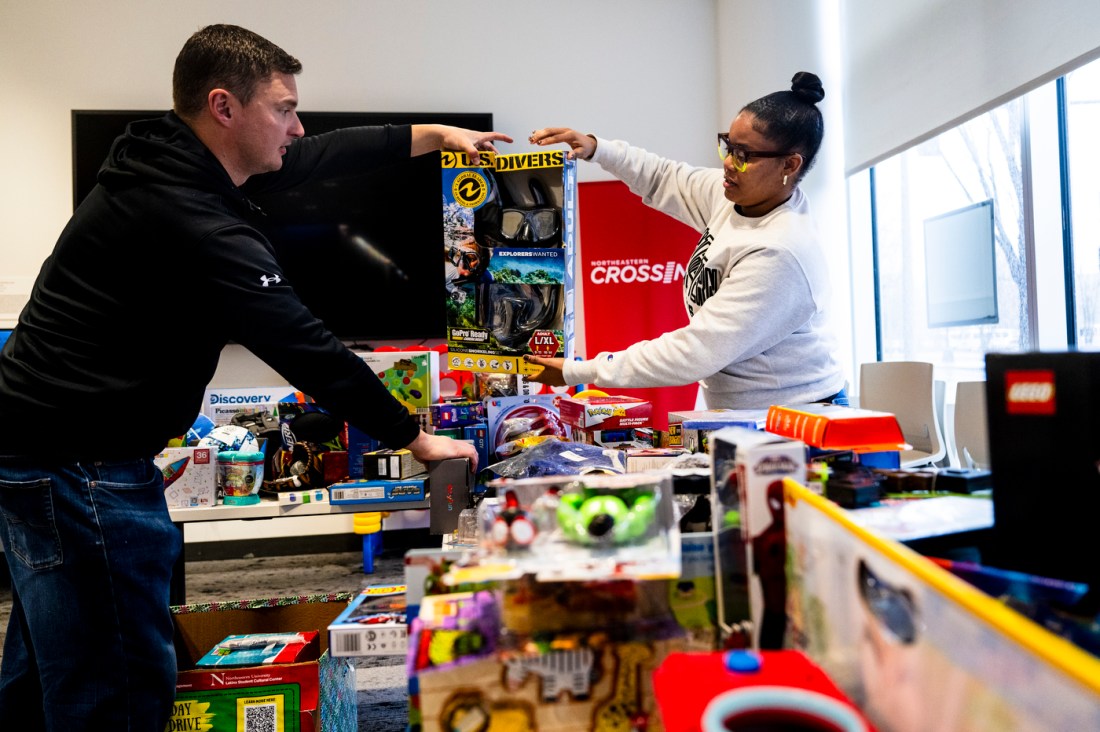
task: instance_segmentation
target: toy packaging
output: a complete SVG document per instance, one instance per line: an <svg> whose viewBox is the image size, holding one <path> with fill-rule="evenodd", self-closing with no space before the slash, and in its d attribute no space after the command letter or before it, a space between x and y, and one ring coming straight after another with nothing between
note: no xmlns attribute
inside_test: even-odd
<svg viewBox="0 0 1100 732"><path fill-rule="evenodd" d="M741 427L728 427L712 434L712 522L715 541L719 620L725 637L748 635L754 647L781 648L785 630L786 576L786 541L784 525L783 479L788 477L802 482L806 477L805 447L802 443L769 433Z"/></svg>
<svg viewBox="0 0 1100 732"><path fill-rule="evenodd" d="M568 429L561 420L558 404L562 397L555 395L538 395L487 399L485 403L488 429L488 449L491 459L499 459L513 454L525 444L517 442L523 439L546 437L565 439L568 435Z"/></svg>
<svg viewBox="0 0 1100 732"><path fill-rule="evenodd" d="M213 507L217 502L216 488L217 478L217 454L213 447L174 447L165 449L154 457L154 463L163 473L165 499L170 508Z"/></svg>
<svg viewBox="0 0 1100 732"><path fill-rule="evenodd" d="M768 413L768 409L743 410L722 409L678 411L670 412L668 416L668 447L684 447L693 452L708 452L704 444L706 438L712 431L726 427L738 426L750 429L764 429Z"/></svg>
<svg viewBox="0 0 1100 732"><path fill-rule="evenodd" d="M851 450L862 453L869 453L910 449L894 414L830 404L807 404L794 406L772 406L768 411L766 430L772 433L799 440L813 447L831 450Z"/></svg>
<svg viewBox="0 0 1100 732"><path fill-rule="evenodd" d="M287 385L281 386L237 388L215 388L207 389L204 394L202 413L218 426L230 424L238 413L267 411L274 413L277 403L287 401L308 401L307 397Z"/></svg>
<svg viewBox="0 0 1100 732"><path fill-rule="evenodd" d="M371 351L357 353L373 370L386 387L390 394L407 408L412 415L427 409L438 400L440 392L439 377L440 370L439 353L435 351Z"/></svg>
<svg viewBox="0 0 1100 732"><path fill-rule="evenodd" d="M371 585L363 590L352 600L347 609L334 619L328 627L330 648L333 656L388 655L405 655L407 646L406 585Z"/></svg>
<svg viewBox="0 0 1100 732"><path fill-rule="evenodd" d="M572 358L574 334L574 253L576 194L576 163L559 150L509 155L483 153L475 166L465 153L443 152L442 157L443 222L448 354L446 368L453 371L493 372L530 375L542 369L524 361L525 354Z"/></svg>
<svg viewBox="0 0 1100 732"><path fill-rule="evenodd" d="M633 428L649 427L652 419L652 404L647 400L633 397L619 396L563 396L560 401L560 408L562 419L565 423L577 429L606 431Z"/></svg>
<svg viewBox="0 0 1100 732"><path fill-rule="evenodd" d="M322 732L352 732L356 727L355 671L347 659L333 658L329 650L327 633L319 633L295 662L238 667L196 667L195 662L227 635L273 635L296 634L305 629L326 628L347 605L351 595L270 598L232 603L214 603L172 607L176 631L176 656L179 667L172 717L166 730L209 730L213 732L252 732L256 730L318 730ZM142 618L131 618L130 622L142 622Z"/></svg>
<svg viewBox="0 0 1100 732"><path fill-rule="evenodd" d="M403 480L427 472L427 468L423 463L416 459L408 449L385 449L363 454L363 469L364 477L368 480Z"/></svg>
<svg viewBox="0 0 1100 732"><path fill-rule="evenodd" d="M473 479L469 460L464 458L451 458L432 462L429 477L429 483L431 487L431 497L429 509L429 530L432 535L451 534L456 530L460 513L469 506Z"/></svg>
<svg viewBox="0 0 1100 732"><path fill-rule="evenodd" d="M418 502L426 500L427 492L427 477L423 476L401 480L363 480L335 483L330 486L330 503L335 505L346 504L374 504L394 502Z"/></svg>
<svg viewBox="0 0 1100 732"><path fill-rule="evenodd" d="M311 660L319 656L318 643L318 630L285 633L230 634L220 641L194 664L199 668L218 667L239 667L272 664L296 663L303 660Z"/></svg>
<svg viewBox="0 0 1100 732"><path fill-rule="evenodd" d="M483 566L474 569L484 579L503 579L532 574L541 581L558 581L678 577L681 569L679 529L675 519L671 483L667 474L593 474L492 481L497 497L482 499L477 510L483 540L480 552ZM454 580L463 581L459 570Z"/></svg>

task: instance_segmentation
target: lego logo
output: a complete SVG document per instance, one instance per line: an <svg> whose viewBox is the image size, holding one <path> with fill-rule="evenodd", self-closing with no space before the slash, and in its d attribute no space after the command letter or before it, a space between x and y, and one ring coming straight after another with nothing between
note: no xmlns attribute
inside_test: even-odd
<svg viewBox="0 0 1100 732"><path fill-rule="evenodd" d="M1054 387L1052 383L1030 382L1021 382L1012 385L1008 394L1008 400L1011 402L1028 402L1032 403L1041 402L1048 402L1053 399L1054 391Z"/></svg>
<svg viewBox="0 0 1100 732"><path fill-rule="evenodd" d="M1009 371L1005 373L1005 410L1008 415L1053 415L1056 411L1056 392L1053 371L1045 370L1033 371Z"/></svg>

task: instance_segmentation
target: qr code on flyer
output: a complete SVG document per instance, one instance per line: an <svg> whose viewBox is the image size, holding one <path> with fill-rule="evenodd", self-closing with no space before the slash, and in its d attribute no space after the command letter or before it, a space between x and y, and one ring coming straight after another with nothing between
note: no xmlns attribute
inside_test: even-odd
<svg viewBox="0 0 1100 732"><path fill-rule="evenodd" d="M239 721L239 728L244 732L283 732L283 721L277 700L265 700L256 704L254 699L252 703L245 703L241 709L243 716Z"/></svg>

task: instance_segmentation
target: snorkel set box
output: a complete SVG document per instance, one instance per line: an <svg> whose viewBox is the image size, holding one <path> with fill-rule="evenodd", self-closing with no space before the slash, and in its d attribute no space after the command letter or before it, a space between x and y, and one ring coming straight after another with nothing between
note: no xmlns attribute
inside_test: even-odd
<svg viewBox="0 0 1100 732"><path fill-rule="evenodd" d="M576 218L576 163L559 150L507 155L482 153L476 166L465 153L442 153L443 218L448 355L447 369L464 371L531 374L542 370L523 359L526 354L572 358L574 334L574 249Z"/></svg>

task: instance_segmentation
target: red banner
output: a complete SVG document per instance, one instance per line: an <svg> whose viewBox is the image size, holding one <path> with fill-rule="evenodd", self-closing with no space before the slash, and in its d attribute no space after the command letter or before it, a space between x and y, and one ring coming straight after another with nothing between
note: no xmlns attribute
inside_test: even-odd
<svg viewBox="0 0 1100 732"><path fill-rule="evenodd" d="M579 185L580 261L579 276L582 280L586 356L600 352L623 350L637 341L650 339L685 325L688 319L683 303L682 287L686 265L699 238L698 232L647 206L621 182L585 182ZM651 389L604 389L609 392L647 399L652 402L654 428L667 429L667 412L694 409L699 386L692 385Z"/></svg>

